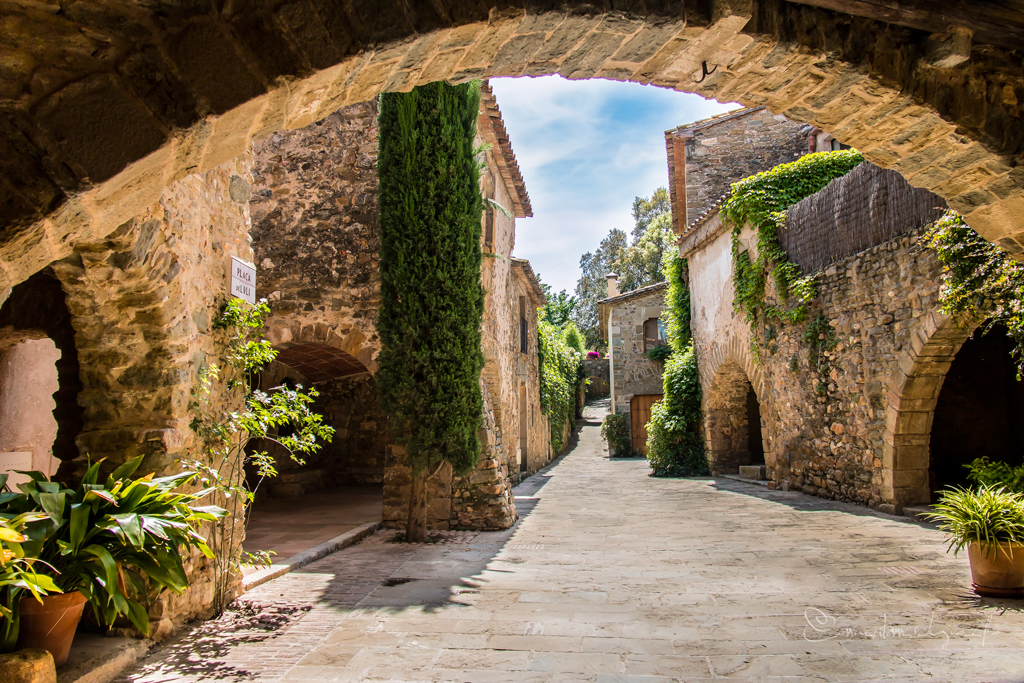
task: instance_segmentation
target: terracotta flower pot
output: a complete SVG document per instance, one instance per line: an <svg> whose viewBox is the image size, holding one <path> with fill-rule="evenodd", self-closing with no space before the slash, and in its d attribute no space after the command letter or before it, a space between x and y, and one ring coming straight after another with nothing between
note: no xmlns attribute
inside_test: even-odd
<svg viewBox="0 0 1024 683"><path fill-rule="evenodd" d="M73 639L87 599L81 593L76 591L68 593L44 596L42 605L32 597L23 598L19 604L20 623L17 649L39 648L48 650L53 656L56 668L62 666L68 658Z"/></svg>
<svg viewBox="0 0 1024 683"><path fill-rule="evenodd" d="M979 543L972 543L968 548L968 552L972 575L972 587L977 594L985 596L1017 598L1024 597L1024 545L1001 544L995 554L990 550L983 552Z"/></svg>

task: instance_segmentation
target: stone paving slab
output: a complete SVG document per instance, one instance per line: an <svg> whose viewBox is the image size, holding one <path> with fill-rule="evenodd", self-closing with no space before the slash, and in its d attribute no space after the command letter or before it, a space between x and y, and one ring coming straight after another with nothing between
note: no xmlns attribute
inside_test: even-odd
<svg viewBox="0 0 1024 683"><path fill-rule="evenodd" d="M216 681L593 681L601 683L663 681L1024 681L1024 603L979 598L970 592L967 558L948 556L936 529L858 507L726 479L649 479L644 461L609 459L599 436L599 412L591 408L576 447L566 456L516 489L522 520L506 532L450 532L441 544L415 545L391 543L386 532L251 591L246 597L265 607L296 609L294 620L265 635L192 633L151 655L125 682Z"/></svg>

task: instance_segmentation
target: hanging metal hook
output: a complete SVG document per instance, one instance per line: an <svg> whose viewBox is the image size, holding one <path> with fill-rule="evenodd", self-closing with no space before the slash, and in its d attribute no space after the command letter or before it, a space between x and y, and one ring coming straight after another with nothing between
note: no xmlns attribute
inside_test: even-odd
<svg viewBox="0 0 1024 683"><path fill-rule="evenodd" d="M707 62L703 60L702 65L702 76L694 82L698 83L702 83L706 78L708 76L716 72L719 65L715 65L714 68L709 71L708 69Z"/></svg>

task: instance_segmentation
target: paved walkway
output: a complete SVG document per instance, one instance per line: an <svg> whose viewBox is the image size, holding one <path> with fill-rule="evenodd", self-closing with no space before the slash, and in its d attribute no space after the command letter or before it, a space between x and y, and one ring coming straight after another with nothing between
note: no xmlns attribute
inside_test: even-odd
<svg viewBox="0 0 1024 683"><path fill-rule="evenodd" d="M300 499L289 498L260 501L253 508L248 525L244 546L247 551L263 550L276 552L275 561L279 561L324 542L364 524L382 521L383 489L378 487L343 487L304 496Z"/></svg>
<svg viewBox="0 0 1024 683"><path fill-rule="evenodd" d="M1024 681L1024 604L979 599L970 592L967 559L945 555L939 532L861 508L731 481L650 479L643 460L608 460L599 436L598 409L591 408L577 444L567 456L517 489L522 520L510 531L490 533L451 532L441 544L413 546L388 542L389 531L259 588L245 596L257 606L229 614L151 656L128 680L152 682L218 680L305 681L756 681Z"/></svg>

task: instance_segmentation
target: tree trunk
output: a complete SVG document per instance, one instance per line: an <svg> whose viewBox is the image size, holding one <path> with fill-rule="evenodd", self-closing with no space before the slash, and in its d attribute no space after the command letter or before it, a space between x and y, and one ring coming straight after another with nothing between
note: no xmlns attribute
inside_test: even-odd
<svg viewBox="0 0 1024 683"><path fill-rule="evenodd" d="M427 538L426 520L427 512L427 483L430 475L426 467L418 473L413 472L410 494L406 538L407 542L425 542Z"/></svg>

